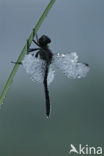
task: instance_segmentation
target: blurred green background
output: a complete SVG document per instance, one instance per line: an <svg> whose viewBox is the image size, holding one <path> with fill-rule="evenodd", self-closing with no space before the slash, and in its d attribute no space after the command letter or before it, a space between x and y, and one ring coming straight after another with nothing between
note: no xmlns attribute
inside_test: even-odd
<svg viewBox="0 0 104 156"><path fill-rule="evenodd" d="M88 144L90 146L104 146L104 125L103 121L104 115L104 45L104 0L64 0L66 1L58 0L45 20L38 33L39 36L46 33L52 40L50 47L54 54L55 53L60 52L77 51L81 61L86 62L90 64L90 71L85 79L73 80L68 79L58 70L56 70L56 76L54 82L49 86L51 102L51 115L49 119L46 118L45 111L45 102L43 85L32 82L22 67L20 67L10 88L7 95L1 110L0 111L0 156L27 156L31 155L46 156L58 156L56 155L67 156L70 148L70 144L77 146L80 144L84 145ZM3 87L13 67L13 66L10 62L16 60L20 53L32 29L41 15L49 1L50 0L29 0L31 1L23 0L1 0L0 3L0 73L0 91L2 91Z"/></svg>

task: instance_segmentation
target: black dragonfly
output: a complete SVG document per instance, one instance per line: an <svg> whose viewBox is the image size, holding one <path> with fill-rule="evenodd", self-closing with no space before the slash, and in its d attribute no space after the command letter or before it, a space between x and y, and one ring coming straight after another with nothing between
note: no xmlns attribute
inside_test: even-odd
<svg viewBox="0 0 104 156"><path fill-rule="evenodd" d="M51 40L48 36L44 35L43 35L38 39L37 33L36 35L36 40L33 39L33 43L34 43L39 47L37 48L29 48L27 40L27 53L24 58L22 62L11 62L13 63L22 64L28 74L30 74L33 81L43 82L44 86L45 95L46 103L46 114L48 118L50 114L50 100L49 96L48 85L53 81L54 77L54 72L55 74L54 67L56 66L69 78L75 79L77 78L81 78L86 76L89 70L88 64L79 62L78 60L78 56L76 52L71 52L64 54L56 53L58 54L53 54L48 45L51 41ZM37 51L36 54L32 53L30 53L34 51Z"/></svg>

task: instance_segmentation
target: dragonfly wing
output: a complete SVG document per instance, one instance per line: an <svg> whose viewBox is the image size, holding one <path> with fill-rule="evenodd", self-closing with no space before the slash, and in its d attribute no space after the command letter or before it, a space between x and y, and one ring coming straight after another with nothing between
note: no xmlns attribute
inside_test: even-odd
<svg viewBox="0 0 104 156"><path fill-rule="evenodd" d="M55 72L54 68L52 64L50 64L49 69L47 81L48 81L48 85L50 85L53 81L55 76Z"/></svg>
<svg viewBox="0 0 104 156"><path fill-rule="evenodd" d="M89 70L89 69L88 65L84 63L78 62L78 56L76 52L69 52L71 53L63 54L59 54L58 52L58 54L54 56L53 61L54 64L64 73L67 77L72 79L81 78L86 76Z"/></svg>
<svg viewBox="0 0 104 156"><path fill-rule="evenodd" d="M35 55L28 54L27 56L26 54L22 62L23 66L26 71L27 74L29 74L32 80L32 81L36 82L43 83L45 71L45 65L46 65L45 61L41 59L34 56ZM52 65L50 65L49 70L48 76L47 81L48 79L48 85L53 81L54 77L54 71Z"/></svg>

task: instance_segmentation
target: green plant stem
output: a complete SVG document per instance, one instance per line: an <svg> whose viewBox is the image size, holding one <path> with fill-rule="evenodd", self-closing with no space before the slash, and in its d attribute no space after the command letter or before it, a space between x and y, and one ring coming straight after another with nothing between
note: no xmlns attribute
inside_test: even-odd
<svg viewBox="0 0 104 156"><path fill-rule="evenodd" d="M43 22L48 13L55 2L57 0L51 0L50 2L44 11L42 15L38 21L36 25L33 30L33 31L30 35L28 39L28 45L30 46L32 42L33 37L34 37L37 32L39 28ZM8 90L10 86L17 71L19 66L19 64L15 64L11 73L10 74L10 75L5 85L0 97L0 107L3 103L3 99L4 100ZM17 62L21 62L26 52L27 48L26 49L27 45L26 43L20 54L17 60Z"/></svg>

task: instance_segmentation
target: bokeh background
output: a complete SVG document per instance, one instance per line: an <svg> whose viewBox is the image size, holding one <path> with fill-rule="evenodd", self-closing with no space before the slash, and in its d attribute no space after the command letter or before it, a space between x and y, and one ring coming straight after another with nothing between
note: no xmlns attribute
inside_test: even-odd
<svg viewBox="0 0 104 156"><path fill-rule="evenodd" d="M54 82L49 86L52 109L50 118L47 120L45 113L45 102L43 85L32 82L22 67L20 67L8 92L0 113L0 156L31 156L35 155L42 156L58 156L56 155L67 156L70 148L70 144L74 144L77 148L79 144L93 146L104 146L104 68L104 0L57 0L38 32L38 35L46 34L51 38L52 42L50 47L53 53L61 52L63 53L71 51L77 51L81 61L86 62L90 64L90 71L86 78L78 80L71 80L66 78L60 71L56 70L56 76ZM1 92L8 77L14 65L9 62L16 60L20 53L24 45L34 26L50 0L0 0L0 90Z"/></svg>

